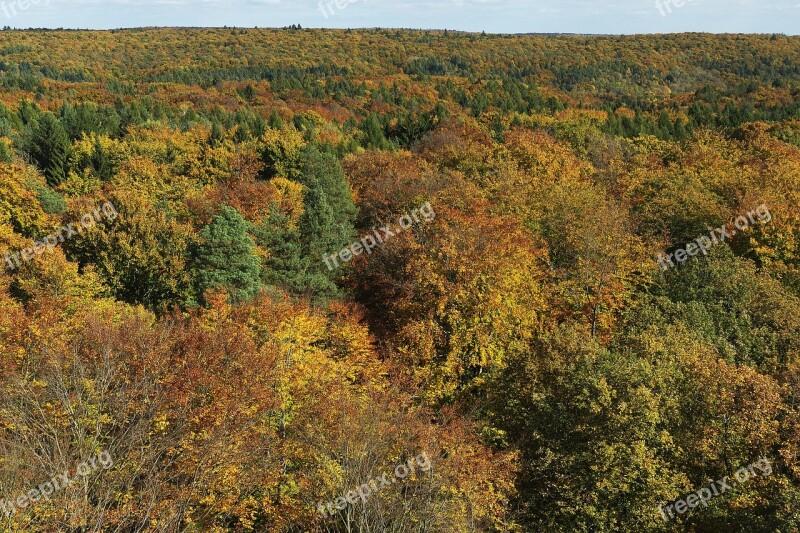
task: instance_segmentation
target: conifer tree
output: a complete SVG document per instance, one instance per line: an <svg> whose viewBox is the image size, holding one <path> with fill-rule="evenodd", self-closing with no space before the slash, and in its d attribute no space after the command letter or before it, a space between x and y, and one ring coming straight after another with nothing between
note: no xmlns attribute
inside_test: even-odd
<svg viewBox="0 0 800 533"><path fill-rule="evenodd" d="M69 139L65 130L57 118L51 113L44 113L34 125L27 143L26 151L43 172L49 185L55 186L66 180L71 149Z"/></svg>
<svg viewBox="0 0 800 533"><path fill-rule="evenodd" d="M268 121L268 126L273 129L278 130L282 129L283 125L283 122L280 116L275 109L270 114Z"/></svg>
<svg viewBox="0 0 800 533"><path fill-rule="evenodd" d="M356 210L352 198L352 193L341 166L333 155L320 153L315 147L305 147L301 153L301 175L299 180L305 187L305 212L300 220L300 227L307 255L313 258L336 252L349 244L354 236L354 225Z"/></svg>
<svg viewBox="0 0 800 533"><path fill-rule="evenodd" d="M267 285L277 286L296 293L306 292L306 288L316 285L308 274L309 258L303 254L299 230L292 227L289 223L288 217L273 205L270 210L269 217L261 224L256 226L252 232L257 244L269 251L269 256L262 262L261 279ZM323 285L327 280L322 280Z"/></svg>
<svg viewBox="0 0 800 533"><path fill-rule="evenodd" d="M236 209L224 205L219 215L214 216L212 220L200 233L202 242L194 248L194 258L199 270L197 276L198 289L201 296L207 289L223 288L228 291L232 301L244 301L256 295L260 289L259 274L259 260L254 254L255 245L248 234L249 224Z"/></svg>

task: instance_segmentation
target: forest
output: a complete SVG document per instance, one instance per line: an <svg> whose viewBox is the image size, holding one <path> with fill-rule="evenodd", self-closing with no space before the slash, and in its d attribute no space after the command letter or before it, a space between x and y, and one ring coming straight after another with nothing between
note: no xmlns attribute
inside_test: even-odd
<svg viewBox="0 0 800 533"><path fill-rule="evenodd" d="M283 29L0 30L0 532L20 532L749 532L800 532L800 38L781 35L693 34L617 36L480 34L451 31L302 29L299 25Z"/></svg>

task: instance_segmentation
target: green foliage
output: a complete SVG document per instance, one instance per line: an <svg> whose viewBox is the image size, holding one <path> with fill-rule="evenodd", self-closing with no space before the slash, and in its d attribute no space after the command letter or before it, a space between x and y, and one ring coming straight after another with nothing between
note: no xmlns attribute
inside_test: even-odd
<svg viewBox="0 0 800 533"><path fill-rule="evenodd" d="M309 146L302 149L298 156L298 180L303 186L304 212L299 221L297 229L289 227L287 218L273 208L270 217L253 231L258 244L270 251L270 257L265 261L261 276L266 283L277 285L298 293L324 299L339 293L335 282L341 273L329 270L322 259L350 244L355 234L354 228L356 209L353 203L351 190L338 160L331 154L321 153L314 147Z"/></svg>
<svg viewBox="0 0 800 533"><path fill-rule="evenodd" d="M30 128L28 136L25 140L25 151L43 172L49 185L56 186L66 180L68 171L71 148L68 136L60 121L51 113L44 113L36 121L29 124Z"/></svg>
<svg viewBox="0 0 800 533"><path fill-rule="evenodd" d="M259 260L254 254L255 245L248 233L250 226L238 211L228 206L223 206L220 213L200 232L201 241L192 251L193 260L198 270L196 274L198 291L201 296L207 290L220 288L226 290L233 301L238 302L247 300L258 294L260 289L259 272Z"/></svg>
<svg viewBox="0 0 800 533"><path fill-rule="evenodd" d="M224 128L217 122L213 122L211 133L209 139L209 144L213 146L217 146L225 137L225 133Z"/></svg>
<svg viewBox="0 0 800 533"><path fill-rule="evenodd" d="M290 226L288 217L282 214L276 207L272 206L269 217L264 221L253 228L252 233L257 244L269 252L269 257L262 261L261 280L267 285L277 286L294 293L300 294L330 290L328 278L310 271L310 263L314 259L304 254L299 230Z"/></svg>
<svg viewBox="0 0 800 533"><path fill-rule="evenodd" d="M566 325L533 344L530 351L509 362L508 369L493 386L500 407L492 415L510 441L520 444L523 468L519 500L524 522L531 531L664 531L664 526L657 508L685 486L685 477L669 462L678 450L663 429L663 420L673 414L670 399L660 395L675 396L673 391L656 388L660 379L670 379L670 364L650 365L641 360L643 354L617 353L604 349L588 336Z"/></svg>
<svg viewBox="0 0 800 533"><path fill-rule="evenodd" d="M727 244L717 244L707 257L698 257L679 267L668 270L652 288L653 299L649 311L633 321L639 328L652 324L681 323L699 339L703 339L715 346L719 353L731 362L750 365L768 374L773 374L800 362L800 299L786 292L779 283L763 273L759 273L752 262L734 256Z"/></svg>
<svg viewBox="0 0 800 533"><path fill-rule="evenodd" d="M273 129L278 130L283 129L283 122L280 116L275 109L270 114L268 121L268 126Z"/></svg>
<svg viewBox="0 0 800 533"><path fill-rule="evenodd" d="M384 135L384 128L379 117L377 115L370 113L359 126L363 133L364 137L362 144L365 148L387 149L391 147L391 145Z"/></svg>
<svg viewBox="0 0 800 533"><path fill-rule="evenodd" d="M33 123L40 115L41 111L35 102L30 101L26 99L23 99L18 106L17 115L22 126L27 126Z"/></svg>
<svg viewBox="0 0 800 533"><path fill-rule="evenodd" d="M97 177L104 181L109 181L116 171L115 166L110 156L108 155L99 138L95 138L92 154L89 162Z"/></svg>
<svg viewBox="0 0 800 533"><path fill-rule="evenodd" d="M120 119L116 111L105 106L98 106L92 103L82 103L74 106L66 101L59 110L59 118L71 140L79 139L82 134L101 134L116 135L119 131Z"/></svg>
<svg viewBox="0 0 800 533"><path fill-rule="evenodd" d="M120 193L113 198L113 204L119 212L117 217L103 216L97 227L66 240L64 246L68 256L83 265L92 265L115 297L130 304L141 304L162 313L176 306L185 306L194 302L186 260L189 246L195 238L187 227L153 206L148 200L139 196ZM77 220L84 212L70 214L70 220Z"/></svg>
<svg viewBox="0 0 800 533"><path fill-rule="evenodd" d="M5 163L11 163L13 160L13 150L9 143L4 140L0 140L0 162Z"/></svg>
<svg viewBox="0 0 800 533"><path fill-rule="evenodd" d="M67 207L66 201L64 199L60 194L45 186L33 186L38 195L39 202L46 213L60 215L66 211Z"/></svg>
<svg viewBox="0 0 800 533"><path fill-rule="evenodd" d="M304 203L305 211L300 220L300 229L306 253L309 257L321 257L325 254L336 252L350 244L355 235L354 227L356 210L351 189L346 179L341 165L333 155L320 153L315 147L306 147L301 154L301 174L298 181L304 185Z"/></svg>
<svg viewBox="0 0 800 533"><path fill-rule="evenodd" d="M248 102L253 102L256 97L256 90L251 84L247 84L239 93L244 100Z"/></svg>

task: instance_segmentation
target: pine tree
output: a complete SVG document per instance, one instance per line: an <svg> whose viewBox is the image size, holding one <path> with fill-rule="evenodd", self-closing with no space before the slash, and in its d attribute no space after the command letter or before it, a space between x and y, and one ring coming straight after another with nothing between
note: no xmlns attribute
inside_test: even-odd
<svg viewBox="0 0 800 533"><path fill-rule="evenodd" d="M68 162L71 151L71 147L67 133L59 121L53 114L48 112L42 115L35 124L28 140L26 150L28 154L43 172L50 186L55 186L66 180L68 171Z"/></svg>
<svg viewBox="0 0 800 533"><path fill-rule="evenodd" d="M255 88L251 84L247 84L241 91L241 96L248 102L253 102L256 98L257 94Z"/></svg>
<svg viewBox="0 0 800 533"><path fill-rule="evenodd" d="M258 245L269 251L269 256L262 261L261 278L264 284L276 286L295 293L302 293L318 291L330 287L327 277L309 273L310 258L304 254L299 230L290 226L288 217L273 205L270 210L269 217L261 224L255 227L252 233Z"/></svg>
<svg viewBox="0 0 800 533"><path fill-rule="evenodd" d="M31 124L40 116L40 111L38 107L34 102L24 99L19 104L17 113L23 125Z"/></svg>
<svg viewBox="0 0 800 533"><path fill-rule="evenodd" d="M38 185L34 185L33 188L37 193L38 199L43 211L49 214L54 214L61 215L66 211L67 207L66 202L62 196L53 190L43 186Z"/></svg>
<svg viewBox="0 0 800 533"><path fill-rule="evenodd" d="M282 129L283 125L283 122L280 116L275 109L270 114L268 121L268 126L273 129L278 130Z"/></svg>
<svg viewBox="0 0 800 533"><path fill-rule="evenodd" d="M360 129L364 132L365 138L363 143L365 148L372 148L385 149L389 148L389 144L385 136L382 124L377 115L371 113L361 124Z"/></svg>
<svg viewBox="0 0 800 533"><path fill-rule="evenodd" d="M108 154L99 139L100 138L95 138L95 142L90 161L91 164L96 176L104 181L109 181L115 172L114 166Z"/></svg>
<svg viewBox="0 0 800 533"><path fill-rule="evenodd" d="M301 230L310 256L319 256L323 253L336 251L349 244L354 234L354 225L356 210L352 198L352 193L341 166L336 158L330 154L323 154L313 147L305 147L301 153L301 176L299 180L306 187L305 204L305 212L300 221Z"/></svg>
<svg viewBox="0 0 800 533"><path fill-rule="evenodd" d="M260 289L259 274L259 259L254 254L255 244L247 233L251 226L236 209L224 205L222 209L200 233L202 241L193 251L194 259L198 269L197 280L198 290L201 296L207 289L223 288L228 291L232 301L237 302L246 300L256 295Z"/></svg>
<svg viewBox="0 0 800 533"><path fill-rule="evenodd" d="M211 131L209 139L209 144L212 146L216 146L225 139L225 135L224 128L218 122L214 122Z"/></svg>
<svg viewBox="0 0 800 533"><path fill-rule="evenodd" d="M662 139L668 140L673 138L673 123L670 118L666 110L663 110L660 115L658 122L658 126L660 135Z"/></svg>
<svg viewBox="0 0 800 533"><path fill-rule="evenodd" d="M278 286L289 291L319 299L323 299L336 295L338 291L335 281L341 270L331 271L322 258L338 252L352 242L354 230L355 207L352 200L352 193L341 166L334 155L320 152L316 147L306 147L298 150L291 159L294 179L303 185L304 211L296 228L292 227L287 216L274 205L270 210L269 217L253 229L252 233L259 246L269 251L269 256L262 263L261 278L264 284Z"/></svg>

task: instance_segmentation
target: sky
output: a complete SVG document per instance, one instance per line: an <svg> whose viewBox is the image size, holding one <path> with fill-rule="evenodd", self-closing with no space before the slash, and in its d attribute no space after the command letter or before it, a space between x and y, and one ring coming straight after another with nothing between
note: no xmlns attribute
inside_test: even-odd
<svg viewBox="0 0 800 533"><path fill-rule="evenodd" d="M195 26L282 27L297 23L304 27L348 28L375 27L445 29L494 33L575 33L608 34L703 32L783 33L797 36L800 26L800 0L123 0L0 0L0 26L103 29L148 26Z"/></svg>

